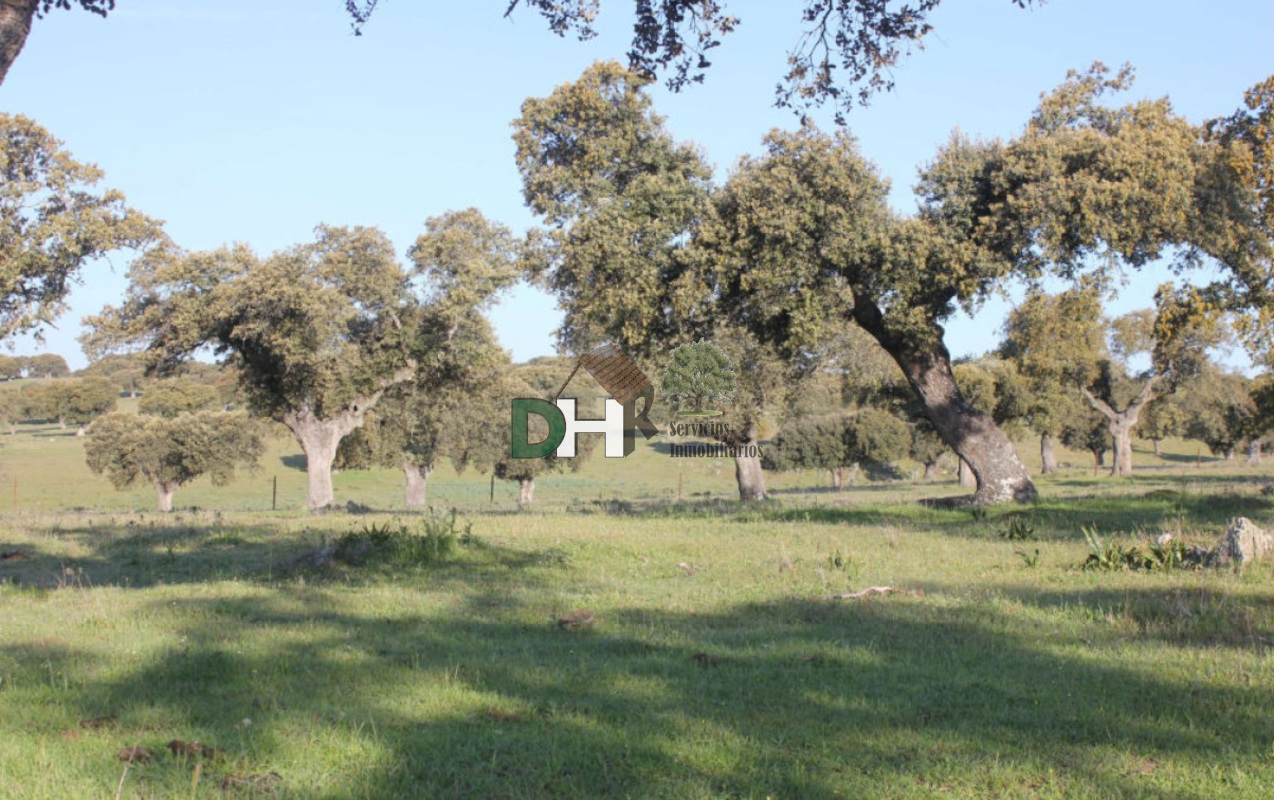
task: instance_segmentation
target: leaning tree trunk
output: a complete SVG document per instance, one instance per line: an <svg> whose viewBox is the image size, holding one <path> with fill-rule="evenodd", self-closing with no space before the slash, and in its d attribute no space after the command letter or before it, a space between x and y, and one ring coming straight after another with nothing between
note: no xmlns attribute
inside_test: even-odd
<svg viewBox="0 0 1274 800"><path fill-rule="evenodd" d="M534 477L528 477L519 479L519 505L527 505L533 502L534 488Z"/></svg>
<svg viewBox="0 0 1274 800"><path fill-rule="evenodd" d="M173 507L173 499L175 491L177 487L172 484L168 484L158 480L151 481L157 493L157 502L158 510L162 512L171 512Z"/></svg>
<svg viewBox="0 0 1274 800"><path fill-rule="evenodd" d="M1151 376L1145 383L1136 397L1131 400L1126 408L1121 411L1091 393L1087 388L1081 387L1082 392L1092 407L1107 419L1108 429L1113 441L1113 461L1111 474L1115 476L1129 476L1133 474L1132 451L1132 432L1139 420L1139 416L1143 408L1159 396L1155 391L1155 387L1159 381L1159 376Z"/></svg>
<svg viewBox="0 0 1274 800"><path fill-rule="evenodd" d="M1258 439L1250 439L1248 445L1248 456L1247 460L1249 465L1258 465L1262 463L1262 442Z"/></svg>
<svg viewBox="0 0 1274 800"><path fill-rule="evenodd" d="M10 67L21 51L29 34L39 0L0 0L0 84L2 84Z"/></svg>
<svg viewBox="0 0 1274 800"><path fill-rule="evenodd" d="M958 485L962 487L977 487L977 481L969 465L964 459L960 458L958 461Z"/></svg>
<svg viewBox="0 0 1274 800"><path fill-rule="evenodd" d="M865 299L858 299L853 310L855 320L889 352L922 400L929 418L946 443L969 465L977 484L974 495L954 501L960 504L988 505L1016 500L1022 502L1034 499L1038 494L1029 473L1009 439L991 418L974 408L961 393L952 372L949 352L942 340L943 328L935 322L922 341L913 333L898 333L890 330L879 307Z"/></svg>
<svg viewBox="0 0 1274 800"><path fill-rule="evenodd" d="M1055 449L1055 444L1053 434L1046 432L1040 436L1040 444L1042 467L1042 474L1048 475L1057 473L1059 469Z"/></svg>
<svg viewBox="0 0 1274 800"><path fill-rule="evenodd" d="M406 479L405 496L405 504L408 509L421 509L425 507L427 482L431 471L429 467L416 464L404 456L403 467Z"/></svg>

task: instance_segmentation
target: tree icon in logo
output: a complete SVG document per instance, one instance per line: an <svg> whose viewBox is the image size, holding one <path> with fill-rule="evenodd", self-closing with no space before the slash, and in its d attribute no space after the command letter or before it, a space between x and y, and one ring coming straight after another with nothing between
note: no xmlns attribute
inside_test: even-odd
<svg viewBox="0 0 1274 800"><path fill-rule="evenodd" d="M693 404L694 411L678 413L717 414L720 411L705 411L704 403L727 402L731 401L737 384L733 365L728 356L717 345L704 340L700 341L679 346L671 352L671 357L662 375L660 387L661 395L680 405Z"/></svg>

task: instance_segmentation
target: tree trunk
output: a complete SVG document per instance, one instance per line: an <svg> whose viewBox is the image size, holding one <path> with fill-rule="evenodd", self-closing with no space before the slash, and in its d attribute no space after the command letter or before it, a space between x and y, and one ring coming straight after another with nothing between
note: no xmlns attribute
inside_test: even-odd
<svg viewBox="0 0 1274 800"><path fill-rule="evenodd" d="M1262 442L1258 439L1251 439L1248 444L1248 458L1247 460L1249 465L1258 465L1262 463Z"/></svg>
<svg viewBox="0 0 1274 800"><path fill-rule="evenodd" d="M962 487L977 487L977 481L969 465L963 458L958 459L958 485Z"/></svg>
<svg viewBox="0 0 1274 800"><path fill-rule="evenodd" d="M57 416L57 422L60 429L65 430L67 426L64 416Z"/></svg>
<svg viewBox="0 0 1274 800"><path fill-rule="evenodd" d="M1153 440L1153 452L1156 457L1162 457L1161 446L1161 440L1157 438Z"/></svg>
<svg viewBox="0 0 1274 800"><path fill-rule="evenodd" d="M839 492L843 490L844 476L843 467L838 466L831 469L833 484L836 491Z"/></svg>
<svg viewBox="0 0 1274 800"><path fill-rule="evenodd" d="M1054 438L1051 433L1045 432L1040 436L1040 445L1042 465L1042 475L1054 474L1058 472L1058 464L1054 447Z"/></svg>
<svg viewBox="0 0 1274 800"><path fill-rule="evenodd" d="M427 467L415 464L405 457L403 461L403 466L406 478L405 503L408 509L421 509L425 507L427 482L431 469Z"/></svg>
<svg viewBox="0 0 1274 800"><path fill-rule="evenodd" d="M755 421L748 420L739 430L717 440L735 449L736 482L741 500L761 500L766 498L765 478L761 465L760 450Z"/></svg>
<svg viewBox="0 0 1274 800"><path fill-rule="evenodd" d="M1119 476L1128 476L1133 474L1132 451L1132 426L1122 421L1118 423L1112 422L1110 426L1114 442L1113 449L1114 458L1112 468L1112 475ZM1135 420L1131 423L1135 425Z"/></svg>
<svg viewBox="0 0 1274 800"><path fill-rule="evenodd" d="M162 512L171 512L173 507L173 498L176 487L170 484L166 484L160 481L152 481L157 493L157 500L158 510Z"/></svg>
<svg viewBox="0 0 1274 800"><path fill-rule="evenodd" d="M939 461L936 459L925 463L923 477L927 481L936 478L939 465Z"/></svg>
<svg viewBox="0 0 1274 800"><path fill-rule="evenodd" d="M523 478L519 480L520 493L519 491L519 506L529 504L533 501L534 487L534 478Z"/></svg>
<svg viewBox="0 0 1274 800"><path fill-rule="evenodd" d="M1155 387L1160 380L1160 376L1151 376L1145 383L1136 397L1131 400L1126 408L1121 411L1094 395L1086 387L1081 387L1081 391L1092 407L1107 419L1108 430L1113 440L1113 452L1114 456L1111 474L1115 476L1131 476L1133 472L1131 438L1133 429L1138 423L1140 412L1146 405L1161 396L1155 392Z"/></svg>
<svg viewBox="0 0 1274 800"><path fill-rule="evenodd" d="M10 67L21 51L29 34L38 2L38 0L0 0L0 84L2 84Z"/></svg>
<svg viewBox="0 0 1274 800"><path fill-rule="evenodd" d="M1225 452L1224 457L1226 461L1233 461L1235 456L1235 449L1233 445L1231 445L1226 448Z"/></svg>
<svg viewBox="0 0 1274 800"><path fill-rule="evenodd" d="M333 416L323 419L318 418L309 405L285 411L279 420L293 432L307 458L307 507L312 511L320 511L333 505L332 466L338 446L343 438L363 424L365 413L374 407L388 387L415 378L417 364L413 359L408 364L382 380L375 391L365 396L357 396Z"/></svg>
<svg viewBox="0 0 1274 800"><path fill-rule="evenodd" d="M331 426L320 423L315 424L295 433L306 457L307 487L307 507L312 511L318 511L332 506L334 501L334 492L332 478L332 466L341 437Z"/></svg>
<svg viewBox="0 0 1274 800"><path fill-rule="evenodd" d="M942 340L943 326L934 323L921 342L914 332L898 333L890 330L879 307L865 298L856 298L853 313L855 321L878 341L895 360L923 402L930 420L944 440L971 468L978 488L972 496L959 499L957 503L983 505L1014 501L1026 502L1035 498L1037 493L1028 472L1008 438L993 420L970 405L959 389L951 369L949 353Z"/></svg>
<svg viewBox="0 0 1274 800"><path fill-rule="evenodd" d="M77 429L76 436L78 437L82 437L86 435L86 427L84 424L80 424Z"/></svg>

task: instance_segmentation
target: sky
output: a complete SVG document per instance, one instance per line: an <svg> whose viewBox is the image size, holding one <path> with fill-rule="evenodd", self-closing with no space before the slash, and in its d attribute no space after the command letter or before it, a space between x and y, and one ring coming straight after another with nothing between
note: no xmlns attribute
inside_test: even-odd
<svg viewBox="0 0 1274 800"><path fill-rule="evenodd" d="M121 0L107 20L78 10L53 12L38 22L0 90L0 111L25 114L51 130L77 159L103 167L107 185L124 191L131 206L165 222L168 234L194 251L244 241L262 255L310 239L316 224L380 226L404 255L429 217L471 206L520 233L537 222L522 202L510 125L524 101L574 79L595 59L623 59L631 39L632 3L603 2L595 39L583 43L551 34L541 16L522 8L503 18L507 0L442 3L383 0L363 36L352 36L342 0ZM956 128L976 136L1008 138L1020 132L1042 93L1093 62L1134 65L1139 79L1127 98L1170 96L1176 109L1194 122L1229 114L1241 104L1243 91L1273 72L1274 3L1262 0L1207 4L1182 0L1055 0L1020 11L1010 0L948 0L931 18L936 32L892 71L897 88L847 115L864 153L892 180L891 202L902 211L914 210L914 175ZM774 108L774 90L800 32L800 2L727 0L726 7L743 21L715 52L706 81L677 93L653 87L654 104L674 137L701 145L723 181L740 155L757 152L766 131L798 125L792 111ZM128 257L121 253L85 269L68 311L40 344L25 336L11 343L18 353L57 352L76 369L86 363L77 343L81 319L124 297ZM552 332L562 318L552 297L523 286L490 313L501 341L517 361L554 353ZM947 325L947 344L955 356L977 355L995 347L1012 298L988 302L973 318L958 316ZM1162 265L1131 276L1110 314L1150 306L1155 286L1169 278ZM827 130L834 126L830 109L811 114Z"/></svg>

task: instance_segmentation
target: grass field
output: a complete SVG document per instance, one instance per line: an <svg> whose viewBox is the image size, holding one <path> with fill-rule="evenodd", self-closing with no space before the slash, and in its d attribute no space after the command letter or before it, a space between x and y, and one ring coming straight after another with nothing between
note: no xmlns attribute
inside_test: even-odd
<svg viewBox="0 0 1274 800"><path fill-rule="evenodd" d="M1274 567L1263 563L1235 572L1086 573L1084 526L1126 543L1165 530L1206 545L1233 515L1273 521L1269 469L1197 458L1194 443L1169 442L1163 459L1138 450L1138 475L1120 482L1080 467L1040 482L1041 502L978 514L922 508L916 499L957 493L954 482L867 481L838 494L817 473L770 476L775 501L744 506L734 501L732 464L708 459L673 459L653 448L538 481L535 507L518 511L515 485L497 483L440 469L430 483L430 501L472 527L452 559L432 566L371 565L286 574L279 565L348 531L419 522L401 510L401 477L389 471L339 474L336 496L378 509L371 514L303 514L304 476L294 446L280 439L260 469L219 490L201 482L177 492L178 513L156 515L150 490L119 492L84 467L80 440L53 427L23 426L19 435L0 437L0 553L23 553L0 564L0 797L628 797L717 798L1033 797L1260 798L1274 796ZM220 757L175 756L164 746L173 739L215 746ZM579 607L595 612L594 626L572 634L554 621ZM836 595L881 584L903 591L864 600L837 600ZM137 745L154 754L150 762L121 763L116 751ZM1035 535L1015 542L1002 536L1016 517ZM276 475L279 511L269 510Z"/></svg>

